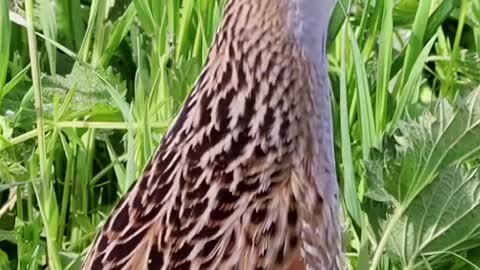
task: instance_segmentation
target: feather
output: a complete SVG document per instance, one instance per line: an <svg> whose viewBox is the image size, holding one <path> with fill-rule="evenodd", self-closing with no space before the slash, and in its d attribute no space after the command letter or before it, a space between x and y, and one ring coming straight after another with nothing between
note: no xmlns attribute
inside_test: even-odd
<svg viewBox="0 0 480 270"><path fill-rule="evenodd" d="M165 270L234 269L238 270L257 269L286 269L299 254L302 240L306 236L315 238L326 233L315 229L333 229L326 220L335 218L330 202L313 207L319 201L312 172L307 165L313 157L316 140L311 128L314 102L310 95L312 67L293 35L285 29L285 20L288 16L288 0L234 0L227 3L222 26L218 32L204 69L185 105L140 179L126 197L114 210L96 239L83 265L83 269L150 269ZM310 228L312 218L321 218L324 227ZM333 261L328 251L319 254L319 260ZM318 247L307 241L303 248ZM336 234L330 244L336 245L338 238Z"/></svg>

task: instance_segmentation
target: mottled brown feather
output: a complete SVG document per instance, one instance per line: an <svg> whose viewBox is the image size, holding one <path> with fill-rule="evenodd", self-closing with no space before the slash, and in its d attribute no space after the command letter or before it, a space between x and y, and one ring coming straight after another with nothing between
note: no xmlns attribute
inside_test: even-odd
<svg viewBox="0 0 480 270"><path fill-rule="evenodd" d="M326 269L340 269L342 260L340 252L336 204L325 198L314 189L316 179L309 167L318 150L316 134L312 134L315 101L311 95L313 67L291 32L285 29L290 0L233 0L226 4L223 23L217 35L204 69L191 95L141 178L128 195L115 209L98 236L87 257L83 269L160 269L164 270L233 269L237 270L260 269L286 269L299 254L301 245L307 266L324 265ZM324 239L326 249L318 252L307 248L318 246L317 239ZM314 262L312 253L318 256Z"/></svg>

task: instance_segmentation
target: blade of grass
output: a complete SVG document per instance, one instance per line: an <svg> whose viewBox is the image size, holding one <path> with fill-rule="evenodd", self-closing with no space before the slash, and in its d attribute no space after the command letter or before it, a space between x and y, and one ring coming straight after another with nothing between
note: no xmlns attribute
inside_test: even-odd
<svg viewBox="0 0 480 270"><path fill-rule="evenodd" d="M375 122L373 114L372 104L370 94L370 90L363 58L357 42L350 26L349 27L349 37L354 59L355 65L356 81L357 79L358 96L361 128L362 134L362 151L364 160L368 159L370 147L376 146L375 126Z"/></svg>
<svg viewBox="0 0 480 270"><path fill-rule="evenodd" d="M182 2L182 14L180 24L179 36L176 53L176 57L177 61L179 60L180 56L185 56L186 54L187 44L191 43L187 39L187 34L190 29L190 22L192 19L194 5L195 1L193 0L186 0Z"/></svg>
<svg viewBox="0 0 480 270"><path fill-rule="evenodd" d="M434 36L421 51L412 68L410 74L404 87L405 88L401 90L402 94L399 98L395 112L389 125L389 133L393 132L395 128L397 123L403 115L405 111L407 106L411 104L411 100L415 95L415 91L419 91L419 80L421 77L422 71L428 56L436 40L436 36Z"/></svg>
<svg viewBox="0 0 480 270"><path fill-rule="evenodd" d="M40 14L39 18L43 33L48 37L53 40L57 40L57 32L56 17L54 12L55 10L53 4L51 0L40 0ZM51 44L45 44L46 47L49 65L50 73L54 75L56 72L56 48Z"/></svg>
<svg viewBox="0 0 480 270"><path fill-rule="evenodd" d="M386 127L387 121L387 114L390 76L392 57L393 35L393 5L392 1L384 1L383 17L379 44L377 82L375 109L376 117L376 131L377 138L381 138Z"/></svg>
<svg viewBox="0 0 480 270"><path fill-rule="evenodd" d="M145 31L151 35L153 35L157 32L156 29L157 27L150 8L149 1L147 0L136 0L132 1L134 2L136 9L138 13L138 17Z"/></svg>
<svg viewBox="0 0 480 270"><path fill-rule="evenodd" d="M339 0L337 5L334 10L329 23L329 28L327 38L327 48L328 48L334 43L337 36L348 15L352 1L353 0Z"/></svg>
<svg viewBox="0 0 480 270"><path fill-rule="evenodd" d="M108 62L114 54L116 50L129 31L131 26L135 19L137 14L135 7L132 2L125 12L118 21L114 25L108 40L107 44L103 53L101 57L100 64L101 66L105 67Z"/></svg>
<svg viewBox="0 0 480 270"><path fill-rule="evenodd" d="M3 98L6 94L4 88L6 81L8 71L9 57L10 53L11 31L11 26L9 16L9 10L10 0L2 0L0 3L0 29L2 29L0 32L0 93L0 106L1 106Z"/></svg>
<svg viewBox="0 0 480 270"><path fill-rule="evenodd" d="M446 20L451 13L456 8L460 5L461 1L455 0L443 0L441 3L433 13L428 19L427 26L425 33L424 40L430 40L436 33L438 29ZM393 76L397 74L403 67L407 47L398 54L394 61L392 65L392 70L391 75Z"/></svg>
<svg viewBox="0 0 480 270"><path fill-rule="evenodd" d="M85 31L85 25L81 16L82 12L80 0L58 0L58 5L62 8L63 12L61 14L63 19L66 23L66 31L62 31L66 36L68 45L65 47L68 47L74 51L78 51L82 45L82 41L84 37Z"/></svg>
<svg viewBox="0 0 480 270"><path fill-rule="evenodd" d="M359 200L357 195L355 177L354 167L352 155L349 124L348 111L347 88L347 44L346 40L348 39L347 34L348 29L344 27L343 38L346 42L342 42L341 50L342 54L340 80L340 115L341 137L341 145L342 157L343 173L344 197L347 210L350 214L357 225L362 224L361 217L361 209Z"/></svg>
<svg viewBox="0 0 480 270"><path fill-rule="evenodd" d="M75 169L74 155L76 154L75 151L76 146L73 146L69 143L67 141L64 135L60 133L60 138L61 142L66 158L66 162L67 162L64 180L63 192L62 197L62 201L60 211L58 235L58 239L63 239L64 233L65 235L65 230L67 219L68 208L70 199L70 195L71 185L73 181ZM58 243L58 248L61 249L61 240Z"/></svg>
<svg viewBox="0 0 480 270"><path fill-rule="evenodd" d="M451 93L452 91L451 87L456 78L457 73L456 68L457 59L459 58L460 48L460 43L462 36L465 23L465 19L467 14L467 10L471 5L471 1L464 0L462 1L458 23L457 29L455 37L454 43L450 57L450 62L448 66L447 75L445 82L440 90L442 96L447 97L453 98L455 93Z"/></svg>
<svg viewBox="0 0 480 270"><path fill-rule="evenodd" d="M55 194L49 180L47 168L47 162L43 116L42 93L40 81L40 68L37 55L37 48L35 32L33 22L33 0L26 0L26 16L27 22L28 44L31 63L32 67L31 71L35 98L36 120L38 131L38 153L40 168L41 191L36 193L39 201L47 239L48 255L48 261L50 266L53 270L62 269L59 253L56 241L56 234L52 235L52 232L55 231L57 224L55 218L56 208L56 203Z"/></svg>
<svg viewBox="0 0 480 270"><path fill-rule="evenodd" d="M78 57L83 60L81 61L87 62L90 53L91 45L93 38L95 26L95 20L97 16L99 8L98 7L102 1L97 0L93 0L90 9L85 35L82 41L78 54Z"/></svg>
<svg viewBox="0 0 480 270"><path fill-rule="evenodd" d="M420 0L416 15L414 21L410 38L408 44L400 82L399 89L397 96L402 96L402 91L407 79L410 75L413 66L422 50L424 43L425 34L427 29L428 21L429 16L432 4L432 0Z"/></svg>

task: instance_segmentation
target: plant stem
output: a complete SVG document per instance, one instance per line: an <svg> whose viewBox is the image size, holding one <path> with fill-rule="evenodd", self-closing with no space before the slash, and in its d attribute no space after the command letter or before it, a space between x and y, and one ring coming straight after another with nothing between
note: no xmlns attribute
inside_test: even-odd
<svg viewBox="0 0 480 270"><path fill-rule="evenodd" d="M460 45L461 39L463 35L463 31L465 23L465 19L468 11L467 11L470 1L462 0L458 22L457 31L455 37L453 46L452 51L450 55L450 64L448 65L448 69L447 78L441 90L442 96L452 98L455 93L451 93L452 82L454 81L457 75L457 66L456 64L459 57L460 49Z"/></svg>
<svg viewBox="0 0 480 270"><path fill-rule="evenodd" d="M50 194L51 188L47 174L47 161L45 139L43 116L42 99L40 80L40 69L37 54L37 48L34 25L33 24L33 0L26 0L25 3L29 52L31 65L31 72L35 99L36 121L38 133L37 132L39 161L40 167L41 191L38 195L40 195L37 199L42 199ZM42 205L40 207L47 239L48 257L49 266L53 269L62 269L58 250L56 247L56 235L51 235L49 226L55 226L54 224L50 224L49 217L45 212L48 206Z"/></svg>
<svg viewBox="0 0 480 270"><path fill-rule="evenodd" d="M387 225L385 229L381 239L375 251L370 268L370 270L375 270L377 269L385 247L392 231L394 227L400 219L406 209L407 208L403 206L399 206L395 211Z"/></svg>

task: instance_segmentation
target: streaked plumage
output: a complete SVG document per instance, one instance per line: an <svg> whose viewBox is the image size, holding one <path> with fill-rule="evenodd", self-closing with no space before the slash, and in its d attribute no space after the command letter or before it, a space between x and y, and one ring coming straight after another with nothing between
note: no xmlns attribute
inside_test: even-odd
<svg viewBox="0 0 480 270"><path fill-rule="evenodd" d="M82 269L158 269L167 270L232 269L239 270L262 269L286 269L294 258L301 253L308 269L342 269L341 235L338 216L337 189L332 143L332 130L325 44L327 24L334 0L231 0L226 3L224 18L205 67L189 99L138 183L114 211L96 240Z"/></svg>

